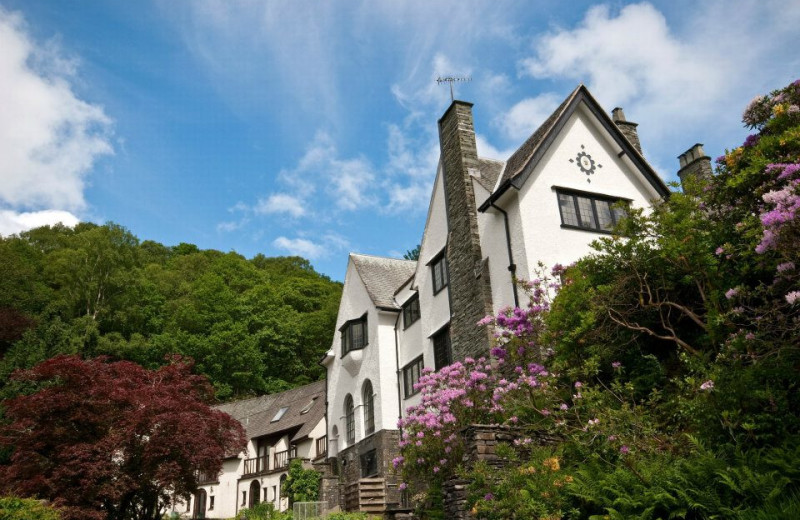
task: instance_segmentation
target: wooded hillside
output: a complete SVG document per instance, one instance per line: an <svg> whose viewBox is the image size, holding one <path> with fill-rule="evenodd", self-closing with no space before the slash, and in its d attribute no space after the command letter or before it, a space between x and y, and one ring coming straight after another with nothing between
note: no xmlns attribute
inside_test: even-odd
<svg viewBox="0 0 800 520"><path fill-rule="evenodd" d="M191 243L170 247L151 241L141 241L120 225L80 223L74 229L61 226L39 228L11 237L0 238L0 389L6 398L16 391L8 386L8 375L17 368L28 368L55 355L76 353L88 357L102 355L134 361L150 369L164 364L166 355L176 353L195 359L197 372L208 375L221 401L266 392L276 392L319 379L323 373L318 361L330 343L342 286L315 271L308 261L299 257L265 258L262 254L248 260L236 253L199 249Z"/></svg>

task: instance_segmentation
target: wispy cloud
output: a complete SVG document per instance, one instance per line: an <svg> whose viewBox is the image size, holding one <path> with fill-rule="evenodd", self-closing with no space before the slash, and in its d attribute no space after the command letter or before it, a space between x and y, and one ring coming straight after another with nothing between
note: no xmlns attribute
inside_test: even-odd
<svg viewBox="0 0 800 520"><path fill-rule="evenodd" d="M84 196L87 176L100 156L113 154L111 142L111 120L100 107L79 99L73 90L72 82L76 80L77 60L64 56L55 40L40 44L30 36L21 15L0 8L0 97L0 204L7 207L3 211L4 233L19 231L30 222L41 224L63 221L77 222L72 212L84 210L87 206Z"/></svg>

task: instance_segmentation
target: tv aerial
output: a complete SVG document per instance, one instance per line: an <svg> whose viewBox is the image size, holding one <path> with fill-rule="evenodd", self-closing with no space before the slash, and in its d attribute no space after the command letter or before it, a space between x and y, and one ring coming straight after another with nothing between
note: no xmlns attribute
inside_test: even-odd
<svg viewBox="0 0 800 520"><path fill-rule="evenodd" d="M451 101L454 101L453 83L460 82L469 82L472 80L471 76L448 76L444 77L440 76L435 80L437 84L448 83L450 87Z"/></svg>

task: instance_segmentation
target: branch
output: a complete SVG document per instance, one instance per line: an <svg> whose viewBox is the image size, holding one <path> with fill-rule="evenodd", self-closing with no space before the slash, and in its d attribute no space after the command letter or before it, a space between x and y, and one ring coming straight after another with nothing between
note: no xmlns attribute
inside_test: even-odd
<svg viewBox="0 0 800 520"><path fill-rule="evenodd" d="M651 329L640 325L636 323L629 323L620 316L620 318L616 318L613 314L615 311L608 309L608 315L611 320L623 327L636 331L645 333L655 338L674 342L679 346L691 354L699 358L702 357L700 353L690 345L675 335L674 330L668 328L672 334L671 336L662 335L657 333Z"/></svg>

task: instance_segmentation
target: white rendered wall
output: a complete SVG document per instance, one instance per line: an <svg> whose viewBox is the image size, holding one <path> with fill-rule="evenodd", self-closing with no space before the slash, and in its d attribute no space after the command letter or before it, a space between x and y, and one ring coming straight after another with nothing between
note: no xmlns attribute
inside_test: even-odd
<svg viewBox="0 0 800 520"><path fill-rule="evenodd" d="M590 231L562 228L556 191L554 187L573 189L613 197L630 199L634 208L648 208L652 200L658 198L658 194L625 157L618 158L619 147L582 104L572 115L518 194L518 203L507 204L510 219L513 213L513 227L520 229L525 246L526 269L518 269L518 277L526 279L535 278L537 262L542 261L548 269L557 263L568 264L593 251L588 244L606 234ZM595 173L589 177L591 182L587 182L587 177L572 161L581 150L587 153L603 168L596 168ZM512 233L512 242L519 235ZM515 205L519 212L513 211Z"/></svg>
<svg viewBox="0 0 800 520"><path fill-rule="evenodd" d="M378 311L368 294L354 264L351 260L348 265L331 352L333 359L327 364L328 376L328 442L336 440L336 452L347 447L344 404L347 394L352 395L355 409L355 443L365 438L363 399L362 392L365 380L369 379L373 387L375 412L375 432L384 429L396 429L397 413L396 375L394 325L398 313ZM345 322L362 317L366 311L368 315L368 345L363 349L350 352L342 358L339 329ZM338 427L338 437L333 434L333 426Z"/></svg>
<svg viewBox="0 0 800 520"><path fill-rule="evenodd" d="M445 288L433 295L433 281L429 262L445 249L448 232L442 169L440 164L437 172L424 233L420 249L420 255L412 287L419 293L421 319L407 332L400 333L400 350L399 359L401 368L420 355L424 355L424 366L434 368L433 345L429 336L450 322L449 288ZM419 401L419 394L408 399L404 399L402 405L403 410Z"/></svg>

